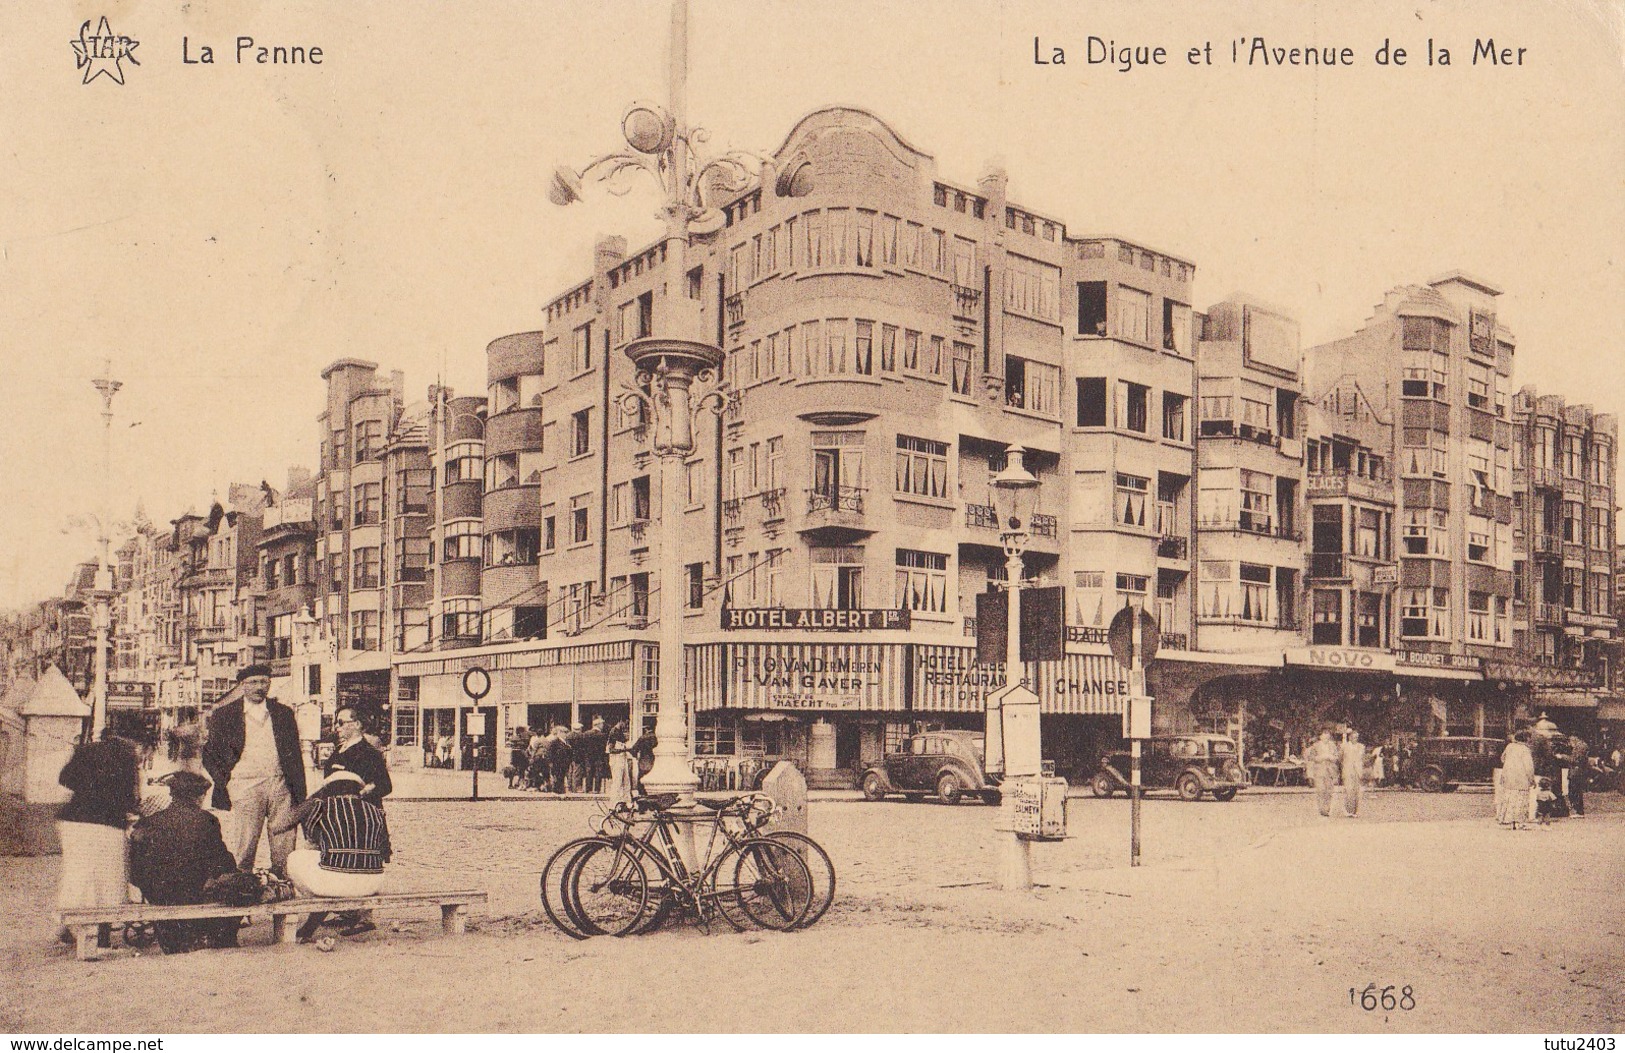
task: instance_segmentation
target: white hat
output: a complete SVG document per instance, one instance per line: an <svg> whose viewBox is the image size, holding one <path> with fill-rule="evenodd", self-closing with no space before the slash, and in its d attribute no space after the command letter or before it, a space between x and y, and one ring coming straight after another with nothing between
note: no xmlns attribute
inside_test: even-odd
<svg viewBox="0 0 1625 1053"><path fill-rule="evenodd" d="M323 787L330 787L341 781L352 781L359 786L365 785L365 780L359 775L344 768L336 768L327 775L323 782Z"/></svg>

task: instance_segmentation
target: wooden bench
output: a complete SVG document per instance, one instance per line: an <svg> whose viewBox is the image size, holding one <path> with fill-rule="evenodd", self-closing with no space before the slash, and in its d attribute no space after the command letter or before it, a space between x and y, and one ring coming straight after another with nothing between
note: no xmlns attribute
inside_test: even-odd
<svg viewBox="0 0 1625 1053"><path fill-rule="evenodd" d="M464 933L468 905L487 903L488 893L477 889L442 892L415 892L387 893L358 897L304 897L247 906L204 904L169 906L135 903L89 908L75 908L62 911L62 923L74 936L78 960L89 960L95 956L99 926L143 922L174 921L234 917L271 918L274 943L295 943L297 926L289 923L290 919L311 913L385 909L399 907L439 906L441 913L443 934L450 936Z"/></svg>

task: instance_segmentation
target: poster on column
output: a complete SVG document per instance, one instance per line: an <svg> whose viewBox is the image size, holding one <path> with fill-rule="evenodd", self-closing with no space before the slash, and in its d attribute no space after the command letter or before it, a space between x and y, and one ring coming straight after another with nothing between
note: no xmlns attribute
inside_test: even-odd
<svg viewBox="0 0 1625 1053"><path fill-rule="evenodd" d="M116 899L129 887L114 850L0 859L0 1027L44 1040L91 1033L183 1051L233 1035L290 1034L317 1048L400 1048L394 1033L479 1034L482 1046L531 1050L621 1033L1126 1034L1157 1049L1215 1032L1301 1049L1299 1034L1535 1034L1572 1043L1622 1031L1617 851L1625 797L1595 788L1526 838L1479 788L1423 794L1393 768L1429 734L1473 729L1494 758L1551 697L1556 729L1607 756L1624 735L1603 669L1616 669L1618 418L1625 405L1625 0L938 0L391 3L384 0L0 0L0 700L58 672L94 713L99 683L116 683L115 725L176 729L251 665L299 686L265 712L313 697L357 703L393 762L385 891L470 894L439 929L430 900L373 904L371 928L274 951L270 916L246 910L236 949L137 947L58 944L58 888ZM1002 670L974 663L975 597L1019 565L1024 587L1061 589L1072 652L1030 668L1040 752L1081 788L1116 749L1130 683L1104 652L1101 625L1126 604L1157 614L1157 731L1295 771L1299 723L1334 722L1352 789L1380 749L1384 776L1331 801L1254 785L1221 802L1190 763L1143 801L1144 869L1129 871L1123 794L1070 800L1069 839L1029 848L1035 894L999 892L992 795L970 766ZM637 786L686 792L696 767L731 793L780 756L802 765L820 719L808 828L831 857L836 895L811 926L764 876L739 924L681 910L661 874L593 883L603 855L570 869L598 926L628 935L572 940L540 908L542 866ZM494 674L485 745L533 716L585 725L539 742L522 784L467 797L460 674L477 664ZM242 700L218 704L210 772L233 792L278 769L244 717L243 770L223 770ZM613 735L624 714L666 709L660 743ZM945 805L909 805L884 780L908 766ZM228 845L248 842L246 808L219 816ZM382 858L373 844L330 846L328 862ZM1147 771L1180 759L1159 733L1145 748ZM419 715L383 710L416 677Z"/></svg>

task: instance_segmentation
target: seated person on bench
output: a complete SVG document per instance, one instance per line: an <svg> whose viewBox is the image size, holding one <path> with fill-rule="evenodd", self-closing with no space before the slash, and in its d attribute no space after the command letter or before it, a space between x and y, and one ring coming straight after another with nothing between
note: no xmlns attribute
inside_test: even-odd
<svg viewBox="0 0 1625 1053"><path fill-rule="evenodd" d="M300 826L311 847L292 851L288 861L288 876L302 895L317 897L358 897L376 894L382 886L384 865L391 855L383 809L359 796L364 784L361 775L336 767L325 779L322 787L292 813L284 830ZM297 938L304 943L313 939L327 912L315 912L299 928ZM375 929L374 923L362 919L340 930L342 935L353 936Z"/></svg>
<svg viewBox="0 0 1625 1053"><path fill-rule="evenodd" d="M139 821L132 831L130 849L131 882L140 888L147 902L157 905L184 905L210 902L205 888L213 878L237 872L235 860L223 839L218 818L201 807L202 798L211 785L205 776L181 769L160 779L169 789L170 805ZM236 947L240 919L235 917L154 922L158 942L166 954L184 953L203 947Z"/></svg>

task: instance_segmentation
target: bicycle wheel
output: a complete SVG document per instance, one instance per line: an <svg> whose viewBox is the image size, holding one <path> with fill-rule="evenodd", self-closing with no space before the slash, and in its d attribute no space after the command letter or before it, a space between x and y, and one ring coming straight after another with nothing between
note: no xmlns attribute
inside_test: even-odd
<svg viewBox="0 0 1625 1053"><path fill-rule="evenodd" d="M800 928L808 927L817 922L825 913L833 902L836 886L836 874L834 864L821 845L807 835L794 831L775 831L766 835L772 839L783 842L796 851L807 867L811 881L812 893L811 907L807 915L799 924Z"/></svg>
<svg viewBox="0 0 1625 1053"><path fill-rule="evenodd" d="M648 881L649 895L644 919L634 933L640 935L654 932L661 927L683 900L682 887L658 852L648 844L638 839L628 837L621 839L625 847L639 855Z"/></svg>
<svg viewBox="0 0 1625 1053"><path fill-rule="evenodd" d="M577 919L589 935L624 936L636 930L643 921L649 894L647 875L638 852L608 839L603 839L586 848L570 868L571 876L566 892Z"/></svg>
<svg viewBox="0 0 1625 1053"><path fill-rule="evenodd" d="M573 872L573 864L588 847L599 842L598 838L587 837L573 840L560 847L548 860L540 876L540 895L544 909L550 921L565 934L574 939L585 939L590 934L582 928L575 916L567 891Z"/></svg>
<svg viewBox="0 0 1625 1053"><path fill-rule="evenodd" d="M812 906L812 880L807 866L796 851L782 842L764 838L752 838L731 848L716 873L717 903L725 919L741 932L750 924L776 931L789 931L802 922Z"/></svg>

